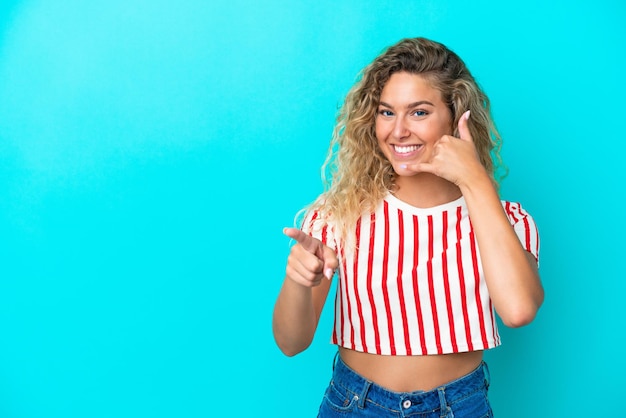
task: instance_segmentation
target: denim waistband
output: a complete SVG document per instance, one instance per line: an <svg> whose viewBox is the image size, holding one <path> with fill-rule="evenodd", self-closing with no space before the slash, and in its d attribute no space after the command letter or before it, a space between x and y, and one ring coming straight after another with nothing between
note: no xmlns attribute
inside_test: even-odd
<svg viewBox="0 0 626 418"><path fill-rule="evenodd" d="M337 355L334 366L333 377L334 384L340 385L352 392L360 407L364 405L367 400L382 405L392 405L401 410L410 409L414 411L430 411L440 408L444 408L458 400L463 399L476 391L488 388L490 379L487 365L484 361L474 370L468 374L438 387L428 391L400 392L391 391L368 380L353 370L342 361L341 357Z"/></svg>

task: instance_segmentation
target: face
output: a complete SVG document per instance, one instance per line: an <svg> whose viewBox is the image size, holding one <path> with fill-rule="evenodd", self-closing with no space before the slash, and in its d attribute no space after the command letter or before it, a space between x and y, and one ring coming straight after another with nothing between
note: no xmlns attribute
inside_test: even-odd
<svg viewBox="0 0 626 418"><path fill-rule="evenodd" d="M379 145L383 153L392 165L395 171L400 177L413 174L401 168L399 165L430 161L435 143L444 135L452 133L452 118L450 110L444 102L440 92L431 86L429 82L422 76L405 72L399 72L392 75L382 90L376 118L376 134Z"/></svg>

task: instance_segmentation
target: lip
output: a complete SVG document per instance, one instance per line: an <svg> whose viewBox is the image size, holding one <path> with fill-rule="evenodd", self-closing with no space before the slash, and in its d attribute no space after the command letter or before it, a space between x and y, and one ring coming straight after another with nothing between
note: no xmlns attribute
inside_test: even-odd
<svg viewBox="0 0 626 418"><path fill-rule="evenodd" d="M422 150L424 148L424 144L407 144L403 145L395 144L391 144L390 147L393 154L395 158L402 159L409 159L413 158L419 154Z"/></svg>

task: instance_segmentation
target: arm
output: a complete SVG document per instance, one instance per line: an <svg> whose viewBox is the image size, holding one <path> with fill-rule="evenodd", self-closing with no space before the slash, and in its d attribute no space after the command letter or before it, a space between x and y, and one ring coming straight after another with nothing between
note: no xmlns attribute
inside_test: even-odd
<svg viewBox="0 0 626 418"><path fill-rule="evenodd" d="M298 242L292 248L288 259L285 278L274 308L273 319L273 332L275 340L282 352L289 356L295 355L305 350L311 343L329 290L332 276L338 265L338 261L335 252L320 241L295 228L286 228L284 233Z"/></svg>
<svg viewBox="0 0 626 418"><path fill-rule="evenodd" d="M526 325L532 321L543 301L544 295L537 268L537 263L533 255L525 250L519 240L503 208L498 195L489 177L484 170L481 176L478 171L476 177L469 177L467 182L461 183L460 187L467 203L470 216L480 251L483 269L490 296L499 315L507 326L516 327Z"/></svg>
<svg viewBox="0 0 626 418"><path fill-rule="evenodd" d="M526 325L532 321L543 301L544 294L534 256L526 251L521 244L505 213L496 190L488 174L478 159L473 141L468 127L469 111L460 118L458 126L460 137L444 136L439 141L431 161L410 166L414 171L433 173L457 185L466 200L481 256L482 264L489 293L498 314L507 326L516 327Z"/></svg>

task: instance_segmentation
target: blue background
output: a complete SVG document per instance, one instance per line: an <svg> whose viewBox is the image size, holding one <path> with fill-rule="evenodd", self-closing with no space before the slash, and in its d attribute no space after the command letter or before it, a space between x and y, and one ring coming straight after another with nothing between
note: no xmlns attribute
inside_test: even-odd
<svg viewBox="0 0 626 418"><path fill-rule="evenodd" d="M328 342L332 317L326 309L312 348L294 358L283 357L271 336L271 311L283 277L289 242L280 231L293 223L293 215L321 191L320 170L338 107L360 69L386 46L408 36L426 36L445 43L461 55L492 100L495 117L505 141L503 155L511 173L502 186L503 198L521 201L537 220L542 234L541 272L547 298L534 324L518 330L501 329L504 345L486 354L492 370L492 404L498 417L626 416L618 406L626 367L624 352L624 202L626 6L619 0L494 2L456 0L301 2L118 0L3 0L0 6L0 416L5 418L204 417L231 416L313 417L329 377L334 348Z"/></svg>

